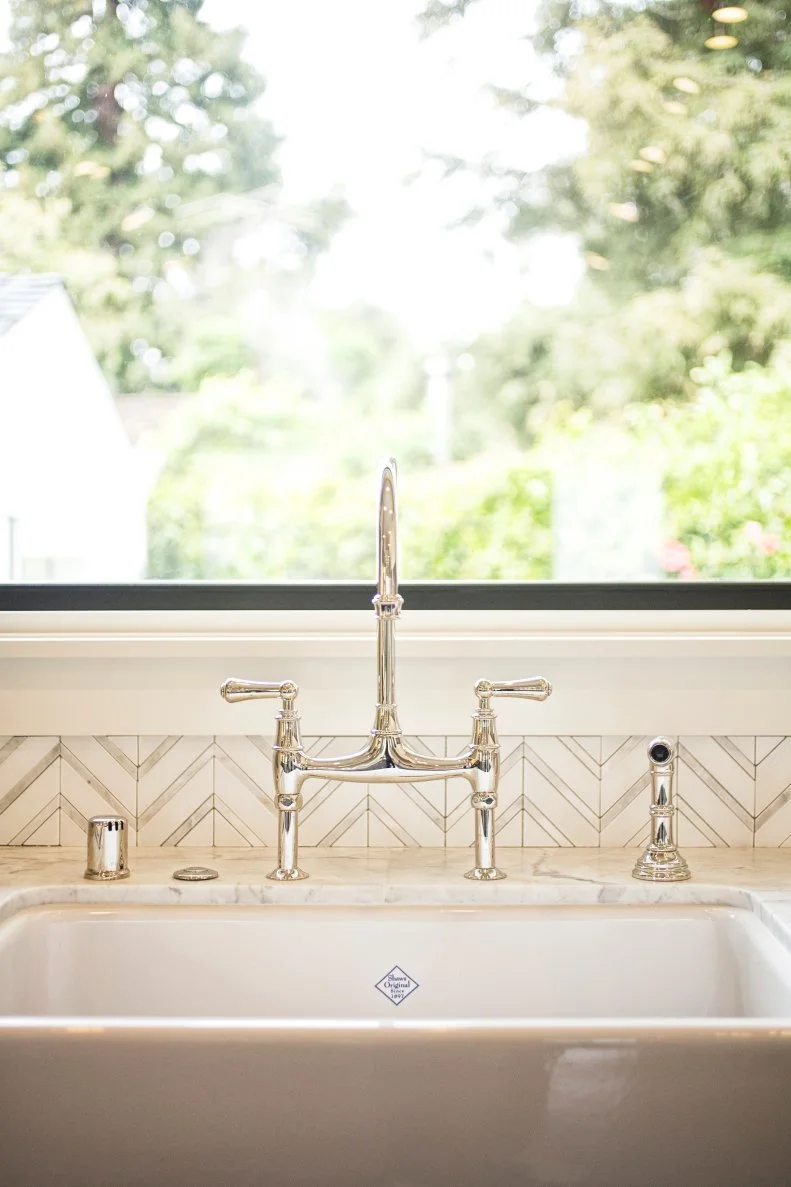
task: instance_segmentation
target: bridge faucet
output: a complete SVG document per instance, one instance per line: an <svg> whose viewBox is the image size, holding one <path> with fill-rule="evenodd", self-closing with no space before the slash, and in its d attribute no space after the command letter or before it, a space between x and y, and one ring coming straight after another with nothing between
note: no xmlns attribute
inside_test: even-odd
<svg viewBox="0 0 791 1187"><path fill-rule="evenodd" d="M395 690L395 623L404 601L398 593L396 467L393 458L381 465L377 529L378 562L377 591L372 601L377 619L377 700L374 721L367 744L357 752L335 758L312 758L302 747L299 715L294 708L299 689L293 681L251 681L231 678L224 682L219 692L228 703L263 698L280 698L273 754L274 801L278 812L278 865L267 877L277 881L294 881L309 877L298 865L298 827L303 785L310 779L368 783L410 783L462 777L471 785L471 805L474 811L474 866L464 876L477 881L499 880L507 876L495 863L495 814L500 773L500 746L491 702L494 697L517 697L544 702L552 692L550 682L541 677L505 682L478 680L473 688L478 703L472 719L472 741L455 757L434 757L415 753L404 740L398 718Z"/></svg>

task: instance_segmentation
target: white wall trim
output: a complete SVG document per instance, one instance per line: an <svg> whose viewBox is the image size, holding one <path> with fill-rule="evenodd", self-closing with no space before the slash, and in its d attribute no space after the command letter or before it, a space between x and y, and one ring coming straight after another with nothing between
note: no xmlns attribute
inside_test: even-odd
<svg viewBox="0 0 791 1187"><path fill-rule="evenodd" d="M791 611L687 612L414 612L405 612L398 629L398 692L402 725L409 734L465 736L469 730L473 681L482 676L501 680L541 673L553 682L554 694L544 705L505 700L497 705L502 734L639 734L788 735L791 714ZM297 680L305 735L363 736L370 728L373 712L375 619L371 612L159 613L0 614L0 735L271 734L275 704L225 705L217 692L227 676Z"/></svg>
<svg viewBox="0 0 791 1187"><path fill-rule="evenodd" d="M704 656L791 655L791 611L406 611L397 627L399 653L416 658L518 654L578 656L697 655ZM372 613L360 611L164 612L44 612L0 613L0 658L109 658L113 657L192 658L233 655L342 657L368 655L373 649L376 622Z"/></svg>

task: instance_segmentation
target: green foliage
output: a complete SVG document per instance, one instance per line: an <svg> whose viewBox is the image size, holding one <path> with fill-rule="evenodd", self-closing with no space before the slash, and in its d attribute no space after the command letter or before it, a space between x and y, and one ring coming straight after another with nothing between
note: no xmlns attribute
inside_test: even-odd
<svg viewBox="0 0 791 1187"><path fill-rule="evenodd" d="M774 231L788 228L787 178L791 167L791 140L787 133L791 101L791 56L784 37L783 13L775 4L751 4L749 21L739 27L740 45L730 52L709 52L702 43L714 29L702 4L666 0L649 6L596 3L580 18L578 5L548 3L539 40L553 47L555 64L564 76L562 110L584 121L589 132L586 152L576 160L550 169L539 202L552 212L552 222L581 235L583 249L599 254L611 267L597 277L602 285L617 291L648 288L683 279L700 249L714 244L737 248L740 237L763 238L761 254L772 269L791 277L787 237L775 244ZM527 195L515 225L526 231L533 221L535 200ZM579 50L571 55L562 48L571 29L579 40ZM697 93L680 92L674 84L676 79L690 80Z"/></svg>
<svg viewBox="0 0 791 1187"><path fill-rule="evenodd" d="M160 578L291 580L373 580L375 567L373 523L376 493L370 472L370 456L398 443L397 434L374 443L294 391L258 388L251 379L209 385L182 425L149 506L150 576ZM750 365L735 372L725 352L692 369L693 396L685 402L630 403L619 412L618 423L640 449L663 460L667 542L661 558L668 578L747 579L791 577L791 352L778 356L771 368ZM540 428L529 454L503 449L444 467L433 467L418 455L401 454L408 477L400 489L402 578L412 580L546 580L552 577L552 468L568 443L583 436L600 419L588 408L569 416L561 411ZM396 431L407 441L420 438L420 423L406 412ZM322 447L330 431L344 443L329 459Z"/></svg>
<svg viewBox="0 0 791 1187"><path fill-rule="evenodd" d="M423 360L416 346L394 316L374 305L360 301L347 307L320 311L319 325L326 347L327 368L344 401L363 415L390 409L414 408L422 401L424 384Z"/></svg>
<svg viewBox="0 0 791 1187"><path fill-rule="evenodd" d="M203 483L193 470L177 482L170 476L162 481L151 504L149 576L156 578L288 580L374 580L375 571L375 490L370 478L315 477L308 466L291 471L287 498L281 488L288 478L277 467L258 466L258 482L248 470L248 482L238 485L235 516L223 522L209 516ZM412 474L401 495L402 579L491 580L548 579L551 575L550 504L551 483L547 474L519 460L504 470L500 459L485 457L441 471L425 471Z"/></svg>
<svg viewBox="0 0 791 1187"><path fill-rule="evenodd" d="M727 355L711 358L692 374L699 394L686 405L643 407L633 412L636 428L642 438L656 443L667 455L665 490L669 536L688 550L687 576L736 580L791 578L791 355L786 355L773 370L750 365L740 372L733 372Z"/></svg>
<svg viewBox="0 0 791 1187"><path fill-rule="evenodd" d="M177 267L183 288L199 270L202 234L191 213L197 201L225 191L243 191L273 184L278 177L272 160L276 142L271 127L253 112L264 82L240 57L243 35L239 32L218 33L200 20L201 0L106 0L91 13L83 0L13 0L10 50L0 56L0 223L19 215L22 198L28 205L16 243L0 242L0 270L39 270L46 253L36 236L25 231L39 222L58 248L44 270L62 270L106 376L121 391L173 384L178 373L168 365L185 343L190 343L196 314L169 282L170 269ZM228 327L219 346L219 370L227 367ZM204 336L197 353L211 354L211 336ZM237 330L238 348L229 353L246 354ZM197 377L208 369L199 363Z"/></svg>
<svg viewBox="0 0 791 1187"><path fill-rule="evenodd" d="M636 294L630 301L618 304L613 297L587 283L571 310L523 310L502 330L478 341L471 350L477 366L459 382L462 431L484 391L488 394L500 420L522 444L529 445L548 414L555 418L565 410L586 407L606 416L635 401L690 400L698 390L689 373L710 355L727 351L736 370L751 362L769 365L778 345L791 339L791 286L775 276L759 272L750 260L736 260L713 248L702 253L681 284Z"/></svg>
<svg viewBox="0 0 791 1187"><path fill-rule="evenodd" d="M552 573L551 508L552 474L527 456L503 451L496 454L483 454L469 461L415 475L402 494L402 548L406 573L411 580L550 580Z"/></svg>
<svg viewBox="0 0 791 1187"><path fill-rule="evenodd" d="M394 452L410 475L401 495L402 550L409 579L524 579L550 576L550 477L517 454L483 457L442 469L431 468L419 444L426 435L420 412L344 421L337 409L323 408L299 393L274 387L260 389L250 378L233 381L208 385L167 447L167 462L149 502L149 576L155 578L293 580L371 580L375 571L373 522L376 492L371 477L371 457ZM322 448L331 433L336 441L331 456Z"/></svg>
<svg viewBox="0 0 791 1187"><path fill-rule="evenodd" d="M740 45L726 52L710 51L703 43L714 30L707 6L690 0L588 0L544 0L532 40L554 71L558 87L549 99L529 78L521 89L491 88L497 100L531 135L531 121L553 109L585 126L586 146L578 155L532 171L519 171L500 161L467 164L485 174L496 201L512 212L511 235L520 240L550 229L575 236L588 265L587 277L569 307L549 310L525 306L507 326L470 346L477 365L460 384L457 448L466 453L484 408L490 429L529 447L544 423L581 406L608 417L635 401L689 400L697 394L689 373L710 355L727 351L737 372L751 362L770 366L776 349L791 338L791 136L791 39L787 32L791 7L761 0L749 4L749 20L735 27ZM461 18L474 0L430 0L423 15L427 31Z"/></svg>
<svg viewBox="0 0 791 1187"><path fill-rule="evenodd" d="M454 463L434 466L422 358L393 317L361 302L345 310L300 313L300 331L278 334L278 316L300 304L302 271L263 285L264 268L240 276L227 261L239 224L268 202L277 182L274 134L254 111L264 83L240 58L241 33L217 33L201 21L202 0L106 0L87 12L84 0L13 0L12 49L0 58L0 270L62 272L108 379L122 389L201 389L162 450L167 455L149 505L149 577L186 579L372 580L375 568L372 459L392 452L408 476L400 495L404 579L530 580L552 577L552 464L584 426L613 421L665 458L666 573L678 579L791 577L791 220L789 216L791 49L782 4L753 0L737 50L712 54L702 46L712 27L705 5L688 0L546 0L535 41L550 58L559 88L550 100L531 88L493 93L524 125L551 106L586 125L586 152L531 173L487 165L496 203L508 203L515 238L550 229L576 235L589 270L570 308L521 310L509 325L470 346L474 367L455 378ZM349 211L338 197L301 212L297 232L306 273ZM276 310L252 353L237 313L240 295L265 288ZM429 32L485 0L428 0L424 23Z"/></svg>

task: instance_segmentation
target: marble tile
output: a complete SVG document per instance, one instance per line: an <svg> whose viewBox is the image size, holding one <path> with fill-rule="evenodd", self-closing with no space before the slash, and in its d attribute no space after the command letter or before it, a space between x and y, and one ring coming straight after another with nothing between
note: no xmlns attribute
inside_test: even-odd
<svg viewBox="0 0 791 1187"><path fill-rule="evenodd" d="M388 830L403 844L430 847L442 846L445 838L445 780L428 782L410 783L392 785L370 784L368 806L371 817ZM375 827L374 835L382 839L382 827ZM384 843L381 839L371 843Z"/></svg>
<svg viewBox="0 0 791 1187"><path fill-rule="evenodd" d="M300 843L306 845L338 846L367 845L369 824L368 809L368 783L342 783L336 780L321 780L311 779L303 785L304 806L300 814ZM365 739L359 736L309 736L304 738L305 749L314 759L333 758L356 752L363 746Z"/></svg>
<svg viewBox="0 0 791 1187"><path fill-rule="evenodd" d="M755 845L760 846L783 846L791 843L791 737L777 738L757 739Z"/></svg>
<svg viewBox="0 0 791 1187"><path fill-rule="evenodd" d="M211 737L171 737L141 739L138 779L138 843L146 845L182 844L213 809L214 779L214 743ZM205 825L198 835L205 836Z"/></svg>
<svg viewBox="0 0 791 1187"><path fill-rule="evenodd" d="M212 807L212 801L209 796L191 815L170 837L174 838L165 843L176 845L183 848L191 848L207 846L215 844L215 814Z"/></svg>
<svg viewBox="0 0 791 1187"><path fill-rule="evenodd" d="M524 825L524 746L522 737L503 736L501 740L501 754L500 785L498 791L498 805L496 821L496 841L499 846L519 846L523 845ZM472 815L468 826L474 835L474 819Z"/></svg>
<svg viewBox="0 0 791 1187"><path fill-rule="evenodd" d="M781 736L760 736L755 738L755 759L756 765L761 763L779 746L786 740Z"/></svg>
<svg viewBox="0 0 791 1187"><path fill-rule="evenodd" d="M678 845L752 846L753 842L755 802L755 765L747 755L755 753L754 740L701 736L682 736L679 740L677 767L676 792L679 809Z"/></svg>
<svg viewBox="0 0 791 1187"><path fill-rule="evenodd" d="M59 846L67 843L63 840L62 825L62 816L53 798L45 807L35 820L24 831L23 835L13 843L28 846Z"/></svg>
<svg viewBox="0 0 791 1187"><path fill-rule="evenodd" d="M523 814L523 846L543 848L564 846L568 844L567 840L563 834L551 820L545 816L537 804L525 798Z"/></svg>
<svg viewBox="0 0 791 1187"><path fill-rule="evenodd" d="M116 813L128 818L128 842L131 847L136 844L137 795L137 739L132 737L63 736L61 740L61 794L60 807L63 818L64 843L73 843L74 828L82 835L82 844L87 834L87 821L94 815Z"/></svg>
<svg viewBox="0 0 791 1187"><path fill-rule="evenodd" d="M147 845L254 847L277 845L277 816L272 797L271 738L228 736L54 737L0 737L0 845L83 845L88 816L116 810L129 818L131 842ZM503 736L496 839L501 847L639 846L648 840L650 784L646 752L649 736ZM779 736L684 736L680 738L676 785L680 846L779 846L791 844L791 738ZM391 785L315 780L305 784L300 839L305 846L469 849L474 823L466 780ZM467 736L408 737L409 745L421 754L442 756L456 753L469 742ZM309 754L334 756L359 750L365 738L313 736L304 739Z"/></svg>
<svg viewBox="0 0 791 1187"><path fill-rule="evenodd" d="M600 846L644 846L650 835L650 779L647 749L653 735L632 735L603 738L603 760L601 768L601 803Z"/></svg>
<svg viewBox="0 0 791 1187"><path fill-rule="evenodd" d="M578 752L585 762L583 752L595 763L594 771L600 767L602 760L602 738L599 736L565 736L566 745Z"/></svg>
<svg viewBox="0 0 791 1187"><path fill-rule="evenodd" d="M754 771L756 760L757 738L753 736L742 736L738 735L724 736L717 735L714 739L745 771L750 777L754 777Z"/></svg>
<svg viewBox="0 0 791 1187"><path fill-rule="evenodd" d="M433 847L442 846L445 839L445 779L439 779L426 782L408 782L396 785L371 783L368 787L369 844L376 847L391 845ZM425 758L445 756L446 740L444 736L411 736L404 738L407 747Z"/></svg>
<svg viewBox="0 0 791 1187"><path fill-rule="evenodd" d="M0 845L45 844L59 844L60 761L60 743L56 736L0 737Z"/></svg>
<svg viewBox="0 0 791 1187"><path fill-rule="evenodd" d="M368 843L368 785L364 783L342 783L332 780L312 780L304 786L305 805L300 815L300 839L306 845L340 846L357 844L364 846Z"/></svg>
<svg viewBox="0 0 791 1187"><path fill-rule="evenodd" d="M239 847L254 848L265 848L265 843L253 837L242 821L237 818L222 802L218 808L216 799L215 806L210 816L212 831L212 839L210 843L217 847L228 849Z"/></svg>
<svg viewBox="0 0 791 1187"><path fill-rule="evenodd" d="M274 804L271 764L271 740L258 736L217 736L214 741L214 843L225 845L275 845L277 841L277 810Z"/></svg>
<svg viewBox="0 0 791 1187"><path fill-rule="evenodd" d="M560 846L599 846L599 807L600 793L598 765L588 753L576 744L568 745L566 737L528 736L524 738L524 794L526 810L531 820L531 833L536 824Z"/></svg>

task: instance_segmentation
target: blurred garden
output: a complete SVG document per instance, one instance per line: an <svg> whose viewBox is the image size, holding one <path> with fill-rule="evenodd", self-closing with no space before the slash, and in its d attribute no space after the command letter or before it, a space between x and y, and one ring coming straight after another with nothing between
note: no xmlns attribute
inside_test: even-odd
<svg viewBox="0 0 791 1187"><path fill-rule="evenodd" d="M395 313L365 297L329 308L314 295L322 259L356 214L339 189L295 206L281 197L280 139L257 105L266 82L244 58L242 32L217 31L202 19L202 0L12 1L10 44L0 58L0 272L61 272L102 369L117 396L185 397L159 438L148 511L148 578L275 580L370 579L373 572L374 474L379 456L393 453L401 465L402 575L406 580L765 579L791 576L791 8L766 0L721 10L713 0L546 0L525 10L526 74L520 86L489 86L485 98L517 138L549 118L572 131L550 159L533 167L493 154L427 153L425 165L452 185L472 178L465 227L496 223L515 249L546 236L572 243L580 268L569 299L551 305L526 295L495 328L446 334L428 347ZM497 0L431 0L415 19L418 39L438 39ZM613 559L599 568L560 537L576 515L584 535L612 541ZM638 533L648 542L640 552L626 539L620 560L618 538ZM621 472L627 495L607 494Z"/></svg>

